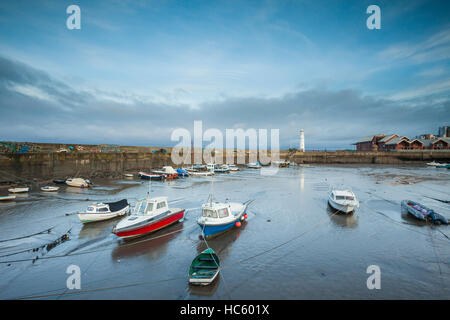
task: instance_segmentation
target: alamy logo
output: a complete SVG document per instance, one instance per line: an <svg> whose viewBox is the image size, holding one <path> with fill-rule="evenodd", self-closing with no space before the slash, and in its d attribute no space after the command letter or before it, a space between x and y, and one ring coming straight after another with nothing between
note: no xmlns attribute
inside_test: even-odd
<svg viewBox="0 0 450 320"><path fill-rule="evenodd" d="M379 6L375 5L371 5L367 8L366 12L367 14L371 14L367 19L366 24L368 29L370 30L377 29L381 29L381 11Z"/></svg>
<svg viewBox="0 0 450 320"><path fill-rule="evenodd" d="M69 290L80 289L81 289L81 271L79 266L75 265L69 265L66 270L66 273L71 275L67 278L66 283L66 285Z"/></svg>
<svg viewBox="0 0 450 320"><path fill-rule="evenodd" d="M77 5L71 5L67 7L66 12L66 13L71 15L66 19L66 25L69 30L77 29L81 29L81 10L79 6Z"/></svg>
<svg viewBox="0 0 450 320"><path fill-rule="evenodd" d="M193 164L209 163L224 164L224 151L226 164L246 164L246 150L248 150L248 161L252 163L259 161L262 165L269 164L273 161L279 161L280 152L279 143L279 129L270 129L270 156L268 150L268 129L260 129L257 130L252 128L245 130L241 128L237 129L225 129L225 146L224 143L224 135L221 130L214 128L207 129L203 133L203 125L202 121L194 121L194 127L193 138L190 131L184 128L179 128L174 130L171 135L171 141L177 141L179 142L173 149L171 153L172 162L177 165L186 164L191 164L191 157L193 152ZM261 169L261 174L268 175L276 174L277 167L264 168ZM203 148L203 142L210 143ZM248 149L246 143L248 140Z"/></svg>
<svg viewBox="0 0 450 320"><path fill-rule="evenodd" d="M368 278L366 283L369 290L377 289L381 289L381 271L379 266L375 265L371 265L367 267L366 273L371 274Z"/></svg>

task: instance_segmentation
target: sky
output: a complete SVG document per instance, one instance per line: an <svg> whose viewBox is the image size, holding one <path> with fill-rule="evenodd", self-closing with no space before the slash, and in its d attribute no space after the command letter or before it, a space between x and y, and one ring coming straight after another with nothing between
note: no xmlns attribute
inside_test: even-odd
<svg viewBox="0 0 450 320"><path fill-rule="evenodd" d="M348 149L362 137L380 133L392 133L412 137L425 133L437 133L438 127L450 124L450 3L446 1L367 1L361 0L331 1L236 1L232 0L186 1L118 1L0 1L0 140L15 141L163 146L176 145L170 138L174 129L185 128L192 132L195 120L203 120L203 129L279 129L281 148L299 148L299 130L304 128L306 149ZM66 8L73 3L81 8L81 29L68 30ZM366 25L368 5L377 4L381 10L381 29L369 30Z"/></svg>

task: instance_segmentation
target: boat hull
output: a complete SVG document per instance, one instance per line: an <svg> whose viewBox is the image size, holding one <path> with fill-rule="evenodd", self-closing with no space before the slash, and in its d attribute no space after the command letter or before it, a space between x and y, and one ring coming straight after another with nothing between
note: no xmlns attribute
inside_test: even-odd
<svg viewBox="0 0 450 320"><path fill-rule="evenodd" d="M24 193L29 191L29 188L11 188L7 190L9 191L7 192L14 193Z"/></svg>
<svg viewBox="0 0 450 320"><path fill-rule="evenodd" d="M416 218L423 221L431 220L432 221L436 224L441 224L439 223L447 224L449 223L447 218L446 218L440 214L435 212L435 211L419 203L409 200L403 200L401 203L401 207L404 209L410 214ZM418 210L413 207L414 205L418 205L420 208L425 209L426 213L425 214L422 212Z"/></svg>
<svg viewBox="0 0 450 320"><path fill-rule="evenodd" d="M347 214L353 212L355 209L355 207L351 205L342 205L335 202L330 199L329 198L328 202L331 207L335 210L339 212Z"/></svg>
<svg viewBox="0 0 450 320"><path fill-rule="evenodd" d="M82 223L89 223L94 222L103 221L115 218L119 216L123 216L124 215L129 211L130 207L129 205L119 211L106 213L105 214L101 213L80 213L79 212L78 217Z"/></svg>
<svg viewBox="0 0 450 320"><path fill-rule="evenodd" d="M210 239L218 236L230 230L235 227L236 223L245 220L244 216L245 212L245 209L237 218L230 222L224 224L216 225L204 225L199 223L199 225L202 231L203 236L207 239Z"/></svg>
<svg viewBox="0 0 450 320"><path fill-rule="evenodd" d="M130 239L139 237L144 236L166 227L183 219L185 211L186 210L182 209L168 214L162 218L156 220L150 219L147 223L138 225L135 227L127 227L126 229L120 230L114 229L112 232L121 238L126 239Z"/></svg>
<svg viewBox="0 0 450 320"><path fill-rule="evenodd" d="M190 277L189 279L189 283L193 285L200 285L205 286L210 284L215 281L219 273L218 269L214 274L214 275L210 277L200 278L196 278Z"/></svg>

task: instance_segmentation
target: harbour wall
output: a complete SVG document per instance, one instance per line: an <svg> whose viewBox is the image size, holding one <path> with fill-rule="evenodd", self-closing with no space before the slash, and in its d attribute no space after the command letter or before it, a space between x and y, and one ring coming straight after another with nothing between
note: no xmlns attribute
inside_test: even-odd
<svg viewBox="0 0 450 320"><path fill-rule="evenodd" d="M161 167L167 165L179 167L173 163L169 153L133 152L103 153L75 152L65 153L40 152L36 153L14 154L6 153L0 154L0 184L4 185L16 181L38 179L48 179L72 177L83 177L87 178L104 177L117 177L127 172L135 173ZM406 164L418 164L433 161L450 162L450 151L422 151L388 152L363 152L338 151L334 152L301 152L293 153L281 152L280 158L300 164L383 164L389 165ZM245 161L248 161L248 151L245 156Z"/></svg>

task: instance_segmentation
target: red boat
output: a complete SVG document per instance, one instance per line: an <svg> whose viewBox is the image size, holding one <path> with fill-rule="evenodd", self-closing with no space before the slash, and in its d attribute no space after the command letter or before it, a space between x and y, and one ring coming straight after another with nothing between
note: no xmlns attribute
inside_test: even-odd
<svg viewBox="0 0 450 320"><path fill-rule="evenodd" d="M143 236L166 227L179 221L184 218L185 209L169 209L166 197L158 197L151 199L150 198L139 200L137 203L132 214L118 223L114 228L112 232L121 238L128 239Z"/></svg>

